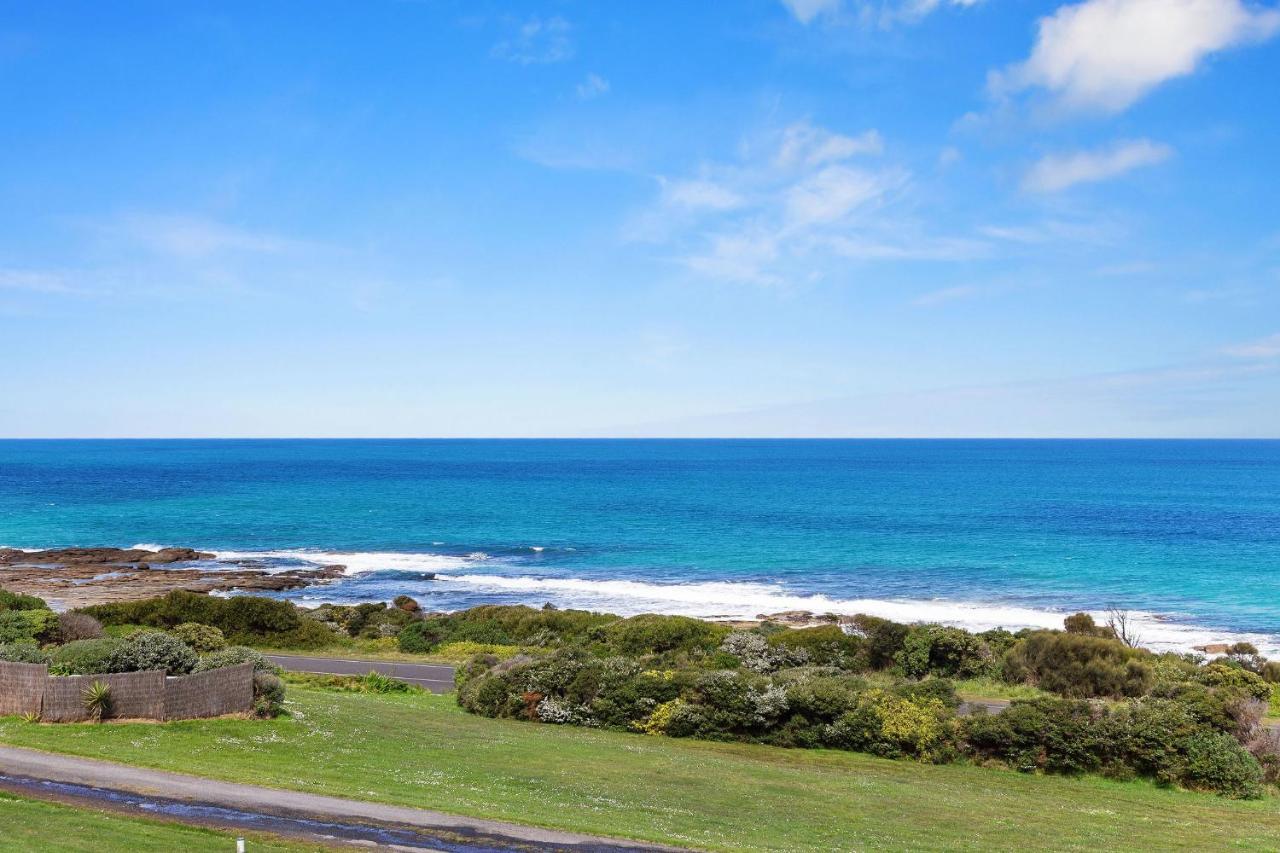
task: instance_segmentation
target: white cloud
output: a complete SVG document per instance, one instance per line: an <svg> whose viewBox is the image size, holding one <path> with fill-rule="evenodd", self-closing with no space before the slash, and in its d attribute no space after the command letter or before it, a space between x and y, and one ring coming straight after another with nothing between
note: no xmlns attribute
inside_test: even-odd
<svg viewBox="0 0 1280 853"><path fill-rule="evenodd" d="M1224 350L1225 354L1240 358L1265 360L1269 359L1280 358L1280 332L1257 340L1229 347Z"/></svg>
<svg viewBox="0 0 1280 853"><path fill-rule="evenodd" d="M743 198L733 191L712 181L694 179L681 181L663 181L664 188L663 199L674 206L692 209L730 210L743 204Z"/></svg>
<svg viewBox="0 0 1280 853"><path fill-rule="evenodd" d="M893 173L876 173L841 165L831 165L807 177L790 188L786 194L786 212L791 223L803 225L834 222L844 217L856 208L881 197L903 179Z"/></svg>
<svg viewBox="0 0 1280 853"><path fill-rule="evenodd" d="M1280 10L1249 7L1239 0L1088 0L1082 3L1060 7L1055 13L1040 20L1035 47L1026 61L992 75L991 88L997 95L1037 87L1049 91L1068 109L1120 112L1166 81L1191 74L1210 54L1238 45L1265 40L1280 30Z"/></svg>
<svg viewBox="0 0 1280 853"><path fill-rule="evenodd" d="M590 100L608 93L610 89L610 85L608 81L602 77L594 73L589 73L584 81L576 86L576 90L577 96L583 100Z"/></svg>
<svg viewBox="0 0 1280 853"><path fill-rule="evenodd" d="M43 271L37 271L13 269L0 269L0 290L13 290L51 294L65 294L78 292L68 285L62 275Z"/></svg>
<svg viewBox="0 0 1280 853"><path fill-rule="evenodd" d="M948 303L972 298L980 293L980 289L972 285L962 285L944 288L924 293L912 300L912 304L917 307L934 307Z"/></svg>
<svg viewBox="0 0 1280 853"><path fill-rule="evenodd" d="M883 152L883 140L878 131L872 129L853 137L831 132L813 126L807 122L797 122L784 130L781 144L775 159L778 165L789 168L797 165L814 166L845 160L858 155L877 155Z"/></svg>
<svg viewBox="0 0 1280 853"><path fill-rule="evenodd" d="M1034 164L1024 177L1022 187L1029 192L1047 193L1060 191L1078 184L1103 181L1123 174L1134 169L1158 164L1170 158L1174 152L1169 146L1143 139L1118 142L1105 149L1048 155Z"/></svg>
<svg viewBox="0 0 1280 853"><path fill-rule="evenodd" d="M138 214L124 217L103 227L103 231L114 237L124 237L156 253L191 259L203 258L224 253L279 253L302 247L302 243L270 234L241 228L200 217L180 215L146 215Z"/></svg>
<svg viewBox="0 0 1280 853"><path fill-rule="evenodd" d="M930 236L902 214L903 198L911 184L911 174L899 166L870 159L883 153L884 141L876 130L846 135L801 121L743 143L744 156L738 162L701 164L695 175L685 178L660 178L657 204L637 216L629 229L629 238L670 244L685 266L701 276L761 284L779 284L823 278L829 271L848 269L851 261L948 260L982 255L987 247L982 241Z"/></svg>
<svg viewBox="0 0 1280 853"><path fill-rule="evenodd" d="M782 4L786 7L797 20L804 24L808 24L821 15L829 15L838 12L842 4L842 0L782 0Z"/></svg>
<svg viewBox="0 0 1280 853"><path fill-rule="evenodd" d="M522 64L545 64L565 61L573 56L574 47L569 35L571 28L570 24L562 18L556 16L548 18L533 17L517 25L509 36L493 46L490 56Z"/></svg>
<svg viewBox="0 0 1280 853"><path fill-rule="evenodd" d="M966 8L980 4L984 0L846 0L780 0L783 4L800 23L807 25L819 18L849 20L865 25L888 27L900 22L916 23L943 6ZM845 14L847 10L853 14Z"/></svg>

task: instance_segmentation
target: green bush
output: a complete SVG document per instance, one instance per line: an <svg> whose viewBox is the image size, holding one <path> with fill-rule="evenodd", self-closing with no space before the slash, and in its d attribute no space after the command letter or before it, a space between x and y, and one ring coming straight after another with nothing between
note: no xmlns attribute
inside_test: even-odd
<svg viewBox="0 0 1280 853"><path fill-rule="evenodd" d="M16 642L0 643L0 661L19 663L49 664L51 657L50 653L41 649L36 642L28 640L21 640Z"/></svg>
<svg viewBox="0 0 1280 853"><path fill-rule="evenodd" d="M795 650L804 650L807 654L807 662L814 665L835 667L846 670L855 671L866 669L869 663L864 647L866 642L862 637L847 633L834 624L807 628L782 630L769 635L768 640L769 645Z"/></svg>
<svg viewBox="0 0 1280 853"><path fill-rule="evenodd" d="M0 588L0 611L48 610L48 606L44 600L34 596L15 593Z"/></svg>
<svg viewBox="0 0 1280 853"><path fill-rule="evenodd" d="M284 710L285 686L281 678L270 672L255 671L253 677L254 706L253 707L254 715L261 718L272 718L280 715Z"/></svg>
<svg viewBox="0 0 1280 853"><path fill-rule="evenodd" d="M58 624L57 616L52 611L37 609L0 611L0 643L8 643L26 641L47 641L56 637Z"/></svg>
<svg viewBox="0 0 1280 853"><path fill-rule="evenodd" d="M252 596L235 596L223 599L200 593L174 591L162 597L133 602L120 602L83 608L81 612L87 613L106 625L134 624L170 630L183 623L196 623L218 627L232 642L277 642L281 644L303 632L303 637L312 641L319 635L307 633L296 607L288 601Z"/></svg>
<svg viewBox="0 0 1280 853"><path fill-rule="evenodd" d="M262 672L277 675L281 674L284 670L271 662L260 652L252 648L241 646L234 646L201 656L192 669L193 672L201 672L246 663L253 663L255 672Z"/></svg>
<svg viewBox="0 0 1280 853"><path fill-rule="evenodd" d="M171 634L201 654L220 651L228 646L225 636L221 630L215 627L198 623L183 623L170 630Z"/></svg>
<svg viewBox="0 0 1280 853"><path fill-rule="evenodd" d="M640 656L677 652L709 654L714 651L732 630L727 626L688 617L646 614L615 622L604 629L602 639L612 652L625 655Z"/></svg>
<svg viewBox="0 0 1280 853"><path fill-rule="evenodd" d="M1256 759L1231 737L1223 733L1201 733L1190 736L1186 744L1186 764L1180 782L1190 788L1217 792L1234 798L1254 799L1262 796L1263 771Z"/></svg>
<svg viewBox="0 0 1280 853"><path fill-rule="evenodd" d="M902 649L894 656L897 663L907 677L922 678L929 676L969 678L991 674L993 661L991 650L982 639L964 630L935 624L912 625L904 639Z"/></svg>
<svg viewBox="0 0 1280 853"><path fill-rule="evenodd" d="M1195 677L1199 682L1208 686L1237 688L1257 699L1265 701L1269 699L1271 694L1271 685L1260 675L1246 669L1239 665L1222 661L1213 661L1198 670Z"/></svg>
<svg viewBox="0 0 1280 853"><path fill-rule="evenodd" d="M868 665L874 669L885 669L894 665L898 654L902 649L909 630L908 626L878 617L862 614L850 618L849 623L855 633L866 641L865 645Z"/></svg>
<svg viewBox="0 0 1280 853"><path fill-rule="evenodd" d="M50 669L52 673L62 675L96 674L120 671L113 668L113 657L123 644L124 640L103 638L73 641L54 649Z"/></svg>
<svg viewBox="0 0 1280 853"><path fill-rule="evenodd" d="M109 672L125 672L162 670L171 675L179 675L191 672L198 662L198 657L193 649L174 636L158 631L143 631L134 634L120 642L107 661Z"/></svg>
<svg viewBox="0 0 1280 853"><path fill-rule="evenodd" d="M448 627L439 619L427 619L410 623L401 630L397 636L397 644L400 651L407 653L430 653L444 643L448 637Z"/></svg>
<svg viewBox="0 0 1280 853"><path fill-rule="evenodd" d="M1132 649L1117 641L1089 635L1044 631L1029 633L1013 646L1006 655L1003 665L1003 678L1012 683L1028 683L1071 698L1110 697L1116 698L1142 696L1154 682L1150 653L1140 649Z"/></svg>

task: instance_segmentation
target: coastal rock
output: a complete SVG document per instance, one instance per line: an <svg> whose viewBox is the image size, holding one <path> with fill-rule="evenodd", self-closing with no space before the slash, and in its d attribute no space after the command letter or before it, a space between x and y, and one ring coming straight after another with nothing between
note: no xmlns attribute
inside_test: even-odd
<svg viewBox="0 0 1280 853"><path fill-rule="evenodd" d="M1226 654L1230 648L1230 644L1222 643L1213 643L1199 646L1193 646L1194 650L1202 652L1206 654Z"/></svg>
<svg viewBox="0 0 1280 853"><path fill-rule="evenodd" d="M208 561L216 559L215 555L186 548L168 548L157 551L109 548L66 548L35 552L6 549L0 550L0 586L15 592L39 596L59 608L66 609L116 601L130 601L160 596L176 590L195 592L278 592L326 583L345 574L345 565L328 565L313 569L294 569L273 572L269 567L222 563L211 567L197 568L173 565L197 560Z"/></svg>
<svg viewBox="0 0 1280 853"><path fill-rule="evenodd" d="M179 562L214 559L217 555L188 548L166 548L155 551L140 549L102 548L72 548L50 549L30 552L17 549L0 549L0 565L102 565L150 563L167 564Z"/></svg>
<svg viewBox="0 0 1280 853"><path fill-rule="evenodd" d="M826 614L818 615L810 611L802 610L792 610L769 614L758 614L756 618L760 621L768 621L794 627L810 627L828 624L834 624L839 622L839 617L833 614Z"/></svg>

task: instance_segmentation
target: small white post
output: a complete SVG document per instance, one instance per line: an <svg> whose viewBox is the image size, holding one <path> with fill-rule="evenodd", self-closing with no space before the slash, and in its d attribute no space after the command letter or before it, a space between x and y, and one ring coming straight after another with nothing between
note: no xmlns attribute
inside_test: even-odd
<svg viewBox="0 0 1280 853"><path fill-rule="evenodd" d="M243 837L238 837L236 840L236 853L245 853L245 841Z"/></svg>

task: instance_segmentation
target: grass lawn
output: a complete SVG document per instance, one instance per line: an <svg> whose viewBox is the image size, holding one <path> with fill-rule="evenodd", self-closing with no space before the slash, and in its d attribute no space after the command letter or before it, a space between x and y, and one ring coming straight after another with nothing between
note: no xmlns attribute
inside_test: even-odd
<svg viewBox="0 0 1280 853"><path fill-rule="evenodd" d="M1149 784L1030 776L995 769L896 762L849 753L677 740L473 717L457 709L451 696L347 694L292 688L289 703L296 717L268 722L235 720L193 721L167 724L41 725L0 719L0 741L246 782L411 805L574 830L719 849L748 850L855 849L1221 849L1280 850L1280 801L1234 802L1212 796L1159 789Z"/></svg>
<svg viewBox="0 0 1280 853"><path fill-rule="evenodd" d="M225 853L234 849L235 834L130 817L23 798L0 792L0 851L17 853L31 851L80 851L84 853L129 853L145 850L180 850L186 853ZM247 850L256 853L275 851L311 851L325 849L317 846L288 842L267 836L239 834L247 840Z"/></svg>

